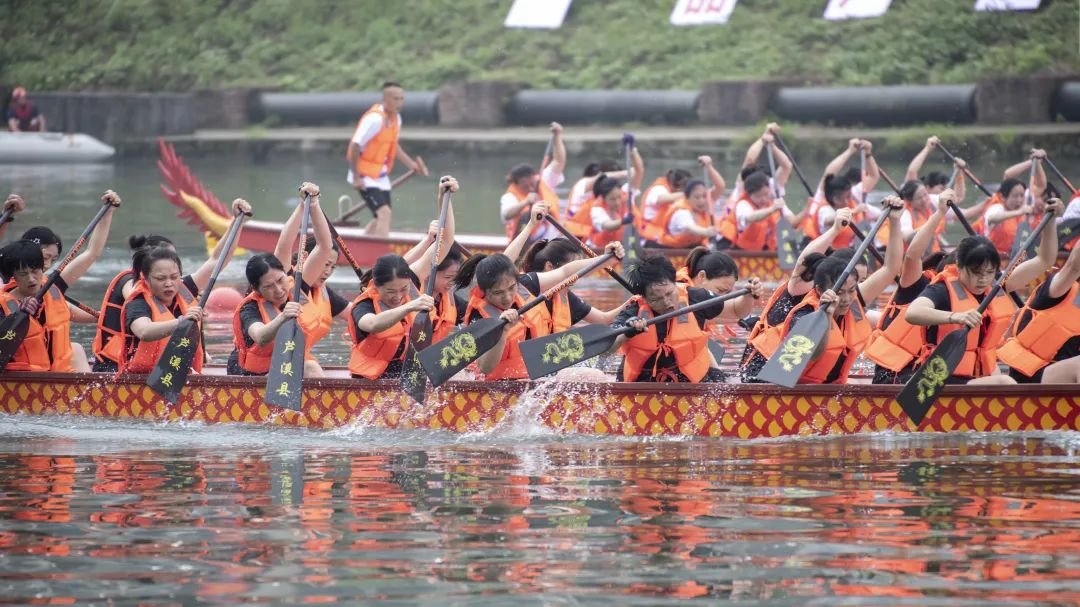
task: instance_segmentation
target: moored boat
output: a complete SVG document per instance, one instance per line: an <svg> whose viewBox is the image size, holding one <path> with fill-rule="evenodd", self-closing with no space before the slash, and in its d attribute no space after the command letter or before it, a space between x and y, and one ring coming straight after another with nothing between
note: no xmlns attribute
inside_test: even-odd
<svg viewBox="0 0 1080 607"><path fill-rule="evenodd" d="M85 163L106 161L115 155L115 149L91 136L80 133L72 133L68 134L55 132L40 133L36 132L0 132L0 163Z"/></svg>
<svg viewBox="0 0 1080 607"><path fill-rule="evenodd" d="M968 432L1080 430L1080 395L1072 385L1021 386L948 386L919 426L906 417L895 399L899 386L801 386L793 391L762 384L688 384L528 382L452 382L429 394L426 405L416 405L395 382L372 382L342 378L305 380L302 411L273 408L263 402L265 379L208 374L191 376L177 405L171 406L147 387L143 376L7 373L0 377L0 412L11 414L55 415L214 423L266 424L321 429L355 425L404 430L417 429L486 433L515 418L543 426L556 433L627 436L684 436L754 438L837 435L879 432Z"/></svg>

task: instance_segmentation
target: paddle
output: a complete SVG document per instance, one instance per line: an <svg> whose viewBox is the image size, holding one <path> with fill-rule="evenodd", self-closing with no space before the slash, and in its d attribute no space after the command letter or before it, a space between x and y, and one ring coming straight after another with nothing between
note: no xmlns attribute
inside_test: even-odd
<svg viewBox="0 0 1080 607"><path fill-rule="evenodd" d="M896 194L900 196L900 191L898 186L891 178L883 168L879 166L878 168L879 174Z"/></svg>
<svg viewBox="0 0 1080 607"><path fill-rule="evenodd" d="M423 351L419 355L420 361L434 387L439 387L459 371L496 345L501 337L505 321L497 317L474 320L466 327L460 328L438 343ZM580 278L605 264L613 257L613 253L606 253L587 266L545 292L529 301L516 311L522 316L534 307L545 302L562 290L567 288ZM514 344L506 344L508 348Z"/></svg>
<svg viewBox="0 0 1080 607"><path fill-rule="evenodd" d="M800 319L791 329L789 333L759 373L757 379L790 388L795 386L809 363L816 347L826 339L830 325L828 306L819 306L816 310ZM874 224L856 249L854 254L832 287L833 290L842 287L846 282L854 268L870 246L871 241L881 227L888 219L889 213L887 208Z"/></svg>
<svg viewBox="0 0 1080 607"><path fill-rule="evenodd" d="M908 381L898 395L897 400L909 418L918 425L923 419L948 379L953 374L965 351L968 334L971 328L965 326L951 332L942 339L926 361ZM976 311L982 314L993 301L1014 269L1024 256L1025 252L1035 239L1053 219L1053 214L1047 213L1030 235L1018 254L1013 257L1006 269L983 299Z"/></svg>
<svg viewBox="0 0 1080 607"><path fill-rule="evenodd" d="M334 220L339 223L346 221L359 212L369 206L366 199L361 198L360 202L343 213L339 212L339 216ZM391 186L391 190L395 189L418 173L416 169L410 169L392 181ZM417 157L417 162L422 164L422 159Z"/></svg>
<svg viewBox="0 0 1080 607"><path fill-rule="evenodd" d="M1074 197L1076 190L1073 185L1058 168L1052 160L1047 156L1044 160L1051 170L1063 183L1070 192L1070 197Z"/></svg>
<svg viewBox="0 0 1080 607"><path fill-rule="evenodd" d="M965 164L961 169L968 178L988 197L994 196L977 177L972 172ZM949 161L953 163L955 166L959 166L956 157L943 145L939 142L937 146L945 155Z"/></svg>
<svg viewBox="0 0 1080 607"><path fill-rule="evenodd" d="M796 162L794 157L778 133L773 133L774 140L781 150L789 159L792 163L793 169L806 190L808 196L813 197L814 195L814 191Z"/></svg>
<svg viewBox="0 0 1080 607"><path fill-rule="evenodd" d="M352 268L359 279L363 280L363 271L346 244L344 240L337 231L334 225L326 215L324 210L322 211L328 225L332 237L338 248L340 254L344 256ZM306 233L300 237L306 241L307 236Z"/></svg>
<svg viewBox="0 0 1080 607"><path fill-rule="evenodd" d="M421 370L418 352L424 350L430 343L429 338L432 334L432 324L429 311L421 310L413 319L408 338L401 377L401 385L404 391L411 396L417 404L423 404L426 396L427 377ZM436 234L433 246L430 274L427 278L424 294L428 296L433 295L445 223L451 199L451 193L448 189L443 192Z"/></svg>
<svg viewBox="0 0 1080 607"><path fill-rule="evenodd" d="M790 271L795 268L798 254L798 245L793 240L794 228L781 212L776 225L777 235L777 251L778 263L782 271ZM771 144L766 144L767 157L770 173L770 186L771 194L774 200L780 198L779 189L776 183L776 172L774 155Z"/></svg>
<svg viewBox="0 0 1080 607"><path fill-rule="evenodd" d="M30 316L24 310L20 309L15 312L4 316L0 323L0 371L2 371L20 347L28 332ZM62 262L53 269L44 285L38 291L34 298L40 301L51 288L62 272L71 262L85 244L88 237L112 206L111 202L106 201L82 233ZM6 221L12 211L4 211L0 218Z"/></svg>
<svg viewBox="0 0 1080 607"><path fill-rule="evenodd" d="M65 294L64 297L67 302L72 305L97 319L100 315L98 311L86 304L81 302L78 300Z"/></svg>
<svg viewBox="0 0 1080 607"><path fill-rule="evenodd" d="M961 210L952 200L947 203L952 210L966 232L971 236L975 236L977 235L973 227ZM1018 308L1024 307L1025 303L1021 297L1015 292L1010 291L1009 294L1010 297Z"/></svg>
<svg viewBox="0 0 1080 607"><path fill-rule="evenodd" d="M627 188L628 197L627 202L627 211L623 221L622 242L625 252L623 263L636 262L641 256L640 248L641 244L640 239L634 219L635 203L632 182L631 154L632 142L632 136L625 134L623 139L624 157L628 177Z"/></svg>
<svg viewBox="0 0 1080 607"><path fill-rule="evenodd" d="M186 317L180 317L165 347L146 381L146 385L166 400L175 405L186 382L201 338L198 323ZM199 299L198 306L204 308L228 256L224 252L217 260L208 282ZM224 251L230 251L241 229L244 213L238 212L225 234Z"/></svg>
<svg viewBox="0 0 1080 607"><path fill-rule="evenodd" d="M1015 257L1022 243L1027 242L1031 232L1030 213L1026 213L1019 219L1010 252L1010 257ZM1034 206L1034 199L1031 189L1031 183L1033 182L1036 172L1038 160L1033 158L1030 162L1029 175L1029 179L1025 193L1025 202L1030 206ZM1034 244L1032 240L1031 249L1024 251L1030 256L1035 255Z"/></svg>
<svg viewBox="0 0 1080 607"><path fill-rule="evenodd" d="M264 397L266 403L296 411L300 411L302 400L302 391L306 345L304 332L300 329L296 318L287 318L279 328L276 334ZM300 301L305 256L305 239L308 229L310 205L310 196L305 193L304 197L296 265L294 267L294 283L291 301Z"/></svg>
<svg viewBox="0 0 1080 607"><path fill-rule="evenodd" d="M545 219L570 242L575 243L584 254L589 257L595 257L597 253L583 243L581 240L550 215L548 215ZM604 268L605 272L615 280L629 292L633 292L628 282L617 272L611 268Z"/></svg>
<svg viewBox="0 0 1080 607"><path fill-rule="evenodd" d="M590 324L559 333L521 342L519 346L531 379L538 379L609 351L614 345L617 338L622 335L627 335L637 332L632 326L613 327L599 324ZM718 303L739 297L751 292L744 288L660 315L647 321L646 326L651 326L679 316L712 306ZM723 353L722 349L719 355L722 359Z"/></svg>

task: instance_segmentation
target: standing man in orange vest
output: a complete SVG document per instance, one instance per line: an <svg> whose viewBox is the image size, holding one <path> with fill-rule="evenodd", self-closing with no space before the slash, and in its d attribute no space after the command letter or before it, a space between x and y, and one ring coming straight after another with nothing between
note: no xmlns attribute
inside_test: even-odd
<svg viewBox="0 0 1080 607"><path fill-rule="evenodd" d="M400 159L409 169L424 176L428 176L428 171L419 155L414 161L398 143L402 121L400 113L404 105L405 96L402 86L395 82L385 82L382 87L383 95L382 102L375 104L363 114L358 123L347 150L349 165L348 179L374 213L374 219L364 228L367 235L386 237L389 233L392 215L390 194L391 184L389 175L396 159Z"/></svg>

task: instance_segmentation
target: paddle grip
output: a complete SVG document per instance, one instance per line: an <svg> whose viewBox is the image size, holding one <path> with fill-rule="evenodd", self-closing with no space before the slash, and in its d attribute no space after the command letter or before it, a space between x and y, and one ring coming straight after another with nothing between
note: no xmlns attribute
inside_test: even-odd
<svg viewBox="0 0 1080 607"><path fill-rule="evenodd" d="M229 256L227 252L231 249L238 235L243 219L244 214L238 210L225 235L225 239L222 252L216 261L209 280L200 297L198 304L200 308L204 308L227 258Z"/></svg>
<svg viewBox="0 0 1080 607"><path fill-rule="evenodd" d="M889 214L887 209L878 219L856 249L854 254L832 287L833 290L844 285L860 259L869 247L873 238L877 233L882 225L888 220Z"/></svg>
<svg viewBox="0 0 1080 607"><path fill-rule="evenodd" d="M437 229L433 248L430 272L425 287L425 295L432 296L434 290L436 278L436 270L438 266L443 237L443 232L451 200L451 192L448 190L443 192Z"/></svg>
<svg viewBox="0 0 1080 607"><path fill-rule="evenodd" d="M1044 160L1051 170L1064 184L1070 191L1070 197L1077 191L1073 185L1058 168L1054 162L1047 156Z"/></svg>
<svg viewBox="0 0 1080 607"><path fill-rule="evenodd" d="M104 203L92 220L72 246L70 251L60 264L51 272L46 282L39 290L35 297L39 302L51 288L62 272L70 263L76 257L78 253L85 244L88 237L97 225L112 206L110 203Z"/></svg>
<svg viewBox="0 0 1080 607"><path fill-rule="evenodd" d="M971 171L966 165L961 169L967 177L988 197L994 196L975 175ZM937 147L946 155L950 162L956 163L956 157L943 145L939 142Z"/></svg>
<svg viewBox="0 0 1080 607"><path fill-rule="evenodd" d="M0 225L2 225L8 221L14 213L14 209L8 209L0 213Z"/></svg>
<svg viewBox="0 0 1080 607"><path fill-rule="evenodd" d="M580 278L594 271L615 256L611 253L607 253L602 256L596 258L595 262L578 271L558 284L528 302L518 310L519 315L523 315L536 306L548 300L560 291L564 290L574 284Z"/></svg>
<svg viewBox="0 0 1080 607"><path fill-rule="evenodd" d="M849 226L856 237L863 241L867 240L861 229L853 222L849 224ZM868 249L878 262L884 265L885 261L883 256L880 251L879 252L875 246ZM887 208L883 210L887 216L888 209Z"/></svg>
<svg viewBox="0 0 1080 607"><path fill-rule="evenodd" d="M812 197L814 196L814 192L794 158L790 151L778 133L774 133L774 140L782 152L788 157L797 176L806 190L808 195Z"/></svg>
<svg viewBox="0 0 1080 607"><path fill-rule="evenodd" d="M301 284L303 281L303 270L306 254L306 236L309 228L310 196L306 194L304 197L302 211L301 226L299 230L298 243L297 262L294 267L294 286L292 296L292 301L299 301L301 293Z"/></svg>
<svg viewBox="0 0 1080 607"><path fill-rule="evenodd" d="M597 253L587 246L578 238L564 227L559 221L548 215L546 218L549 224L556 228L566 239L576 244L583 253L590 257L595 257ZM633 294L633 290L628 282L619 274L609 267L604 270L625 289Z"/></svg>
<svg viewBox="0 0 1080 607"><path fill-rule="evenodd" d="M669 320L673 318L715 305L750 293L750 289L743 288L721 295L684 307L675 310L650 319L646 323L647 327ZM632 327L628 325L619 329L617 335L625 335L637 331Z"/></svg>

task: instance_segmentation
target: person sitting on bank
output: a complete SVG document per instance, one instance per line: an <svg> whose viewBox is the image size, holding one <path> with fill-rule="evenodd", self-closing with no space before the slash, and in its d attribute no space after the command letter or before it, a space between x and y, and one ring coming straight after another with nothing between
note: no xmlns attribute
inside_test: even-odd
<svg viewBox="0 0 1080 607"><path fill-rule="evenodd" d="M10 132L46 132L46 118L28 98L26 88L19 86L14 89L11 96L6 115L8 128Z"/></svg>
<svg viewBox="0 0 1080 607"><path fill-rule="evenodd" d="M374 217L365 228L366 235L386 237L390 231L392 215L391 208L391 188L390 173L396 159L401 161L411 170L427 177L429 173L420 156L414 161L399 144L399 135L402 124L401 113L405 100L403 87L395 82L385 82L382 88L382 102L375 104L362 115L347 149L347 159L349 164L348 181L366 202Z"/></svg>
<svg viewBox="0 0 1080 607"><path fill-rule="evenodd" d="M665 323L646 326L648 319L716 297L711 291L677 282L675 269L669 260L662 256L645 257L627 273L627 278L634 290L635 296L613 323L613 327L630 326L638 333L618 337L612 350L623 347L625 356L617 375L617 381L713 383L726 381L725 373L712 366L713 358L708 348L709 333L704 327L709 320L720 317L728 310L726 320L737 320L736 313L721 302L689 314L674 318Z"/></svg>

